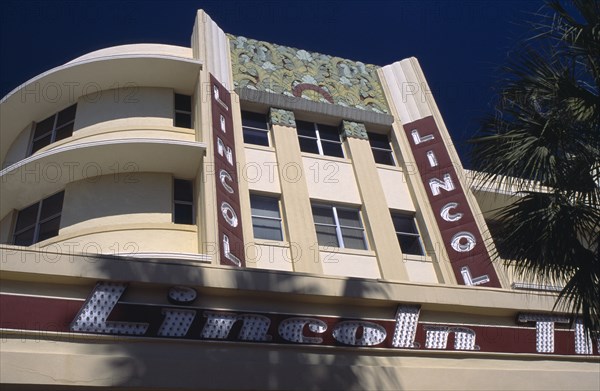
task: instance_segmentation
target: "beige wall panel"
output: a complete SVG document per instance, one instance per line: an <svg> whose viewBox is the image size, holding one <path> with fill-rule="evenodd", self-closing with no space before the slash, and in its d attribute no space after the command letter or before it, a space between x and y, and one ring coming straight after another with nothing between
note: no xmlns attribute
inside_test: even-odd
<svg viewBox="0 0 600 391"><path fill-rule="evenodd" d="M182 131L173 131L180 128L166 127L162 129L152 128L151 126L145 127L141 124L127 127L112 127L116 124L112 122L110 127L105 127L104 124L94 125L79 132L73 138L62 140L50 146L53 147L67 145L73 145L81 143L86 143L104 140L114 140L127 139L144 138L163 139L167 140L171 139L187 141L195 141L195 136L192 129L188 132Z"/></svg>
<svg viewBox="0 0 600 391"><path fill-rule="evenodd" d="M83 180L69 184L66 188L63 211L61 218L61 234L73 233L83 229L126 223L168 223L172 221L172 180L170 175L166 174L135 173L130 175L108 175Z"/></svg>
<svg viewBox="0 0 600 391"><path fill-rule="evenodd" d="M423 261L407 259L405 255L404 263L409 277L409 281L414 282L434 283L438 283L438 279L433 265L430 261Z"/></svg>
<svg viewBox="0 0 600 391"><path fill-rule="evenodd" d="M32 126L31 124L24 128L21 132L17 137L7 152L6 156L1 158L2 164L2 168L5 168L25 158L29 150L29 144L31 137L31 130Z"/></svg>
<svg viewBox="0 0 600 391"><path fill-rule="evenodd" d="M407 179L404 172L398 169L391 169L380 167L378 167L377 170L389 209L412 211L416 210L409 191L408 186Z"/></svg>
<svg viewBox="0 0 600 391"><path fill-rule="evenodd" d="M0 243L8 243L12 242L12 231L14 222L16 218L16 214L15 211L11 211L4 216L0 222Z"/></svg>
<svg viewBox="0 0 600 391"><path fill-rule="evenodd" d="M323 270L321 263L315 261L315 255L313 250L318 244L311 211L309 184L302 171L304 162L299 147L297 131L292 127L277 125L272 125L272 132L279 169L280 183L282 191L282 204L283 220L290 243L294 243L292 254L294 271L321 274Z"/></svg>
<svg viewBox="0 0 600 391"><path fill-rule="evenodd" d="M240 167L240 180L246 181L250 191L262 191L272 193L281 193L277 163L275 152L266 150L249 147L245 147L245 162L244 167Z"/></svg>
<svg viewBox="0 0 600 391"><path fill-rule="evenodd" d="M3 382L16 384L88 386L141 387L211 389L283 389L296 390L319 389L368 390L462 390L466 389L487 390L597 390L600 386L598 363L552 359L546 361L503 357L483 358L474 353L460 357L432 352L428 355L390 352L379 354L368 349L304 349L300 346L285 348L254 343L243 344L178 341L146 341L124 338L115 342L113 337L106 337L93 344L76 341L67 342L39 340L5 339L3 345L1 375Z"/></svg>
<svg viewBox="0 0 600 391"><path fill-rule="evenodd" d="M321 250L319 254L323 267L324 274L346 277L377 278L381 278L378 264L375 255L343 253L334 249L333 251L327 251Z"/></svg>
<svg viewBox="0 0 600 391"><path fill-rule="evenodd" d="M130 88L123 88L103 91L96 94L86 95L79 99L76 116L74 135L81 129L96 124L109 122L114 125L130 127L131 125L142 126L146 124L153 124L159 126L173 126L174 100L173 90L165 88L143 88L134 86Z"/></svg>
<svg viewBox="0 0 600 391"><path fill-rule="evenodd" d="M197 231L194 226L168 225L129 225L107 227L101 232L84 231L80 234L70 235L61 235L35 245L41 247L45 247L50 251L59 251L67 254L78 253L93 255L100 254L134 256L138 253L156 252L161 253L198 253L197 236Z"/></svg>
<svg viewBox="0 0 600 391"><path fill-rule="evenodd" d="M304 172L303 172L308 188L310 198L328 201L361 205L361 200L351 161L346 161L303 156L302 160ZM291 169L285 171L289 172L289 180L296 180L294 170Z"/></svg>
<svg viewBox="0 0 600 391"><path fill-rule="evenodd" d="M265 245L261 244L248 244L246 247L246 261L248 266L263 269L293 271L293 264L290 255L290 251L288 246Z"/></svg>

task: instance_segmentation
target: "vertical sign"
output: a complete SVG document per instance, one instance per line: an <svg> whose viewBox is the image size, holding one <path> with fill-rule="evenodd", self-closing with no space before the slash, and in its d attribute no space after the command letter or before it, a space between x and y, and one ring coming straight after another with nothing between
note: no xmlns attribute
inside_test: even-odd
<svg viewBox="0 0 600 391"><path fill-rule="evenodd" d="M240 208L238 178L236 167L235 146L231 108L231 96L229 92L214 76L210 74L212 125L217 203L218 227L218 237L220 253L220 264L241 267L245 266L244 253L244 246Z"/></svg>
<svg viewBox="0 0 600 391"><path fill-rule="evenodd" d="M424 185L447 251L454 273L459 284L470 285L485 285L491 287L501 287L500 283L466 197L438 128L433 117L429 116L407 124L403 125Z"/></svg>

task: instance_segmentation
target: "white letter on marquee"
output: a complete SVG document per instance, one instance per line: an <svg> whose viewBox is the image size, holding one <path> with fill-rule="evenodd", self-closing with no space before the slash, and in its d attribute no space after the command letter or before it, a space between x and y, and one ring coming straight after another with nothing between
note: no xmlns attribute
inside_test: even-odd
<svg viewBox="0 0 600 391"><path fill-rule="evenodd" d="M419 130L415 129L411 131L411 133L414 144L417 145L421 143L433 140L434 138L433 134L430 134L423 137L420 136L418 131Z"/></svg>
<svg viewBox="0 0 600 391"><path fill-rule="evenodd" d="M226 181L227 178L229 181L233 181L233 179L229 173L226 170L222 169L219 171L219 175L220 181L225 190L231 194L235 193L233 189Z"/></svg>
<svg viewBox="0 0 600 391"><path fill-rule="evenodd" d="M454 202L450 202L442 207L440 211L440 216L446 221L451 222L455 222L459 220L463 217L463 213L450 214L450 210L458 207L458 203Z"/></svg>
<svg viewBox="0 0 600 391"><path fill-rule="evenodd" d="M106 321L125 290L127 284L119 283L100 282L96 286L77 315L71 326L72 331L88 332L112 334L144 335L148 329L149 323L142 323L111 321Z"/></svg>
<svg viewBox="0 0 600 391"><path fill-rule="evenodd" d="M224 153L229 164L233 166L233 156L232 151L230 147L226 146L220 138L217 138L217 151L220 156L224 156Z"/></svg>
<svg viewBox="0 0 600 391"><path fill-rule="evenodd" d="M228 236L224 234L223 237L223 249L226 260L227 259L234 263L235 265L239 267L242 265L241 260L234 255L231 251L230 245L229 238Z"/></svg>
<svg viewBox="0 0 600 391"><path fill-rule="evenodd" d="M430 150L431 151L427 151L427 157L431 168L438 166L438 162L434 152Z"/></svg>
<svg viewBox="0 0 600 391"><path fill-rule="evenodd" d="M381 326L372 322L362 321L342 321L336 325L332 333L333 337L339 342L349 345L356 346L370 346L377 345L383 342L387 335L385 329ZM356 337L359 327L362 327L362 337L357 339Z"/></svg>
<svg viewBox="0 0 600 391"><path fill-rule="evenodd" d="M392 346L399 348L416 348L421 347L419 343L414 342L416 334L420 308L417 306L398 306L396 317L395 329L392 342Z"/></svg>
<svg viewBox="0 0 600 391"><path fill-rule="evenodd" d="M308 337L303 334L304 327L308 325L310 332L321 334L325 332L327 328L326 324L320 320L312 318L295 317L293 318L286 319L280 323L278 330L281 337L287 341L299 343L312 344L319 344L323 342L322 338L318 337Z"/></svg>
<svg viewBox="0 0 600 391"><path fill-rule="evenodd" d="M232 206L228 203L224 201L221 205L221 211L224 218L229 225L234 228L238 226L238 219L236 214Z"/></svg>
<svg viewBox="0 0 600 391"><path fill-rule="evenodd" d="M467 252L472 251L476 244L476 240L474 235L469 232L461 231L453 236L451 240L451 245L454 250L458 252ZM461 242L462 239L465 239L467 242L463 244Z"/></svg>
<svg viewBox="0 0 600 391"><path fill-rule="evenodd" d="M444 182L437 178L433 178L429 180L429 185L432 193L435 197L440 194L440 188L441 188L447 191L451 191L455 189L453 182L451 178L450 174L444 174Z"/></svg>
<svg viewBox="0 0 600 391"><path fill-rule="evenodd" d="M213 339L226 339L235 323L240 320L244 321L237 339L244 341L271 341L271 336L267 335L271 320L266 316L255 314L244 314L240 315L228 313L224 313L205 311L204 316L208 318L201 333L202 338Z"/></svg>
<svg viewBox="0 0 600 391"><path fill-rule="evenodd" d="M556 316L540 314L535 314L521 313L518 317L519 322L525 322L534 321L536 324L536 351L539 353L554 353L554 323L569 323L569 318L562 316Z"/></svg>

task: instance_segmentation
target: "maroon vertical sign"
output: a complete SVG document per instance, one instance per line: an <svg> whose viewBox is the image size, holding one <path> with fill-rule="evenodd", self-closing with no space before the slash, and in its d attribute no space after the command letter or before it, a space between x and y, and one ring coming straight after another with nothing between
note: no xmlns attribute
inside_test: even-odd
<svg viewBox="0 0 600 391"><path fill-rule="evenodd" d="M433 117L431 116L403 125L410 145L433 211L445 245L454 273L459 284L470 285L485 285L491 287L501 287L486 247L453 165L446 147Z"/></svg>
<svg viewBox="0 0 600 391"><path fill-rule="evenodd" d="M220 253L220 264L241 267L245 267L244 252L244 246L239 197L238 176L236 168L235 145L235 140L233 132L233 122L231 110L231 96L229 92L212 74L210 78L213 145L214 154L218 225L218 238Z"/></svg>

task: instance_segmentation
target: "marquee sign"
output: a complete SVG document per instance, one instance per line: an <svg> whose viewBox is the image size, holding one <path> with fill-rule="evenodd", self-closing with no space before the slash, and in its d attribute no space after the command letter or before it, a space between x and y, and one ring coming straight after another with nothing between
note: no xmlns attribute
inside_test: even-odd
<svg viewBox="0 0 600 391"><path fill-rule="evenodd" d="M200 340L307 345L343 346L397 349L470 351L505 353L539 353L569 355L598 355L598 341L593 341L584 334L582 325L566 316L543 314L520 314L516 321L524 325L506 326L423 322L419 320L421 306L410 304L399 304L394 319L348 319L330 316L218 310L193 306L198 294L193 288L179 286L173 287L167 292L170 305L125 302L120 300L128 285L124 283L99 282L85 302L81 300L6 294L0 294L0 325L1 329L44 331Z"/></svg>
<svg viewBox="0 0 600 391"><path fill-rule="evenodd" d="M456 172L438 128L433 117L429 116L407 124L403 125L425 188L446 248L457 282L464 285L483 285L491 287L501 287L479 229L460 183Z"/></svg>
<svg viewBox="0 0 600 391"><path fill-rule="evenodd" d="M220 264L241 267L245 266L243 234L242 230L235 149L235 142L231 109L231 93L211 74L210 79L212 123L217 203L218 227L218 235L220 247Z"/></svg>

